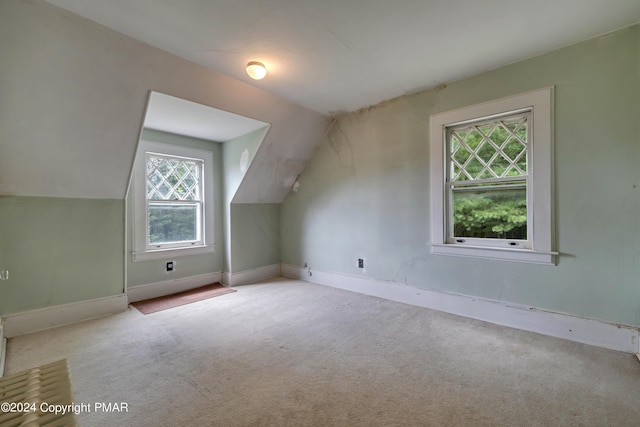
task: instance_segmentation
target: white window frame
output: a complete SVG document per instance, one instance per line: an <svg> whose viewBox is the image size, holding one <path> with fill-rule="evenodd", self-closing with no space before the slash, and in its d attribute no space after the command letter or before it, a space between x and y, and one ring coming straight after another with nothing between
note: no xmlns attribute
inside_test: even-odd
<svg viewBox="0 0 640 427"><path fill-rule="evenodd" d="M140 140L134 167L133 192L133 246L132 257L133 261L140 261L169 258L213 252L214 248L213 241L213 153L209 151L144 140ZM202 161L202 205L200 238L197 242L177 243L158 245L148 245L148 227L146 165L147 154L156 154L162 156L191 159Z"/></svg>
<svg viewBox="0 0 640 427"><path fill-rule="evenodd" d="M431 237L431 253L436 254L554 265L557 253L553 249L554 224L553 207L553 86L538 90L446 112L431 115L430 119ZM486 239L451 239L448 235L448 199L449 195L446 186L446 173L448 165L447 140L447 128L482 120L486 120L524 111L530 111L529 127L528 154L527 210L528 214L527 228L529 237L526 244L513 243L507 239L490 242Z"/></svg>

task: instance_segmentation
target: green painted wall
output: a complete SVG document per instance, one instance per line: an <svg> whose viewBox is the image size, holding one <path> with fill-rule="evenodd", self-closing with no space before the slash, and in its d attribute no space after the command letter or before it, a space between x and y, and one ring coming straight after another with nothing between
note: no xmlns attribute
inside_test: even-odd
<svg viewBox="0 0 640 427"><path fill-rule="evenodd" d="M280 263L280 204L235 204L231 204L231 254L233 262L233 272L239 272Z"/></svg>
<svg viewBox="0 0 640 427"><path fill-rule="evenodd" d="M223 193L225 242L224 253L224 272L239 271L234 264L237 260L240 264L246 264L244 258L244 254L237 251L232 251L233 244L236 240L232 238L231 212L232 201L247 172L249 167L257 152L269 129L269 125L265 127L246 134L228 141L224 142L222 149L223 165L223 184L224 188ZM235 222L239 225L239 220Z"/></svg>
<svg viewBox="0 0 640 427"><path fill-rule="evenodd" d="M300 178L300 191L290 194L281 207L281 232L282 262L297 265L309 264L312 269L350 274L409 284L417 287L495 299L617 323L640 325L640 106L640 26L636 26L472 77L341 117L328 134L318 152ZM428 123L430 114L445 111L555 84L555 159L557 247L562 254L556 267L430 255L429 250L429 192ZM367 258L366 274L356 268L357 257Z"/></svg>
<svg viewBox="0 0 640 427"><path fill-rule="evenodd" d="M133 263L125 261L125 193L149 90L154 90L264 121L272 124L259 156L254 159L251 174L241 187L244 202L280 201L288 187L281 185L282 179L292 174L314 150L326 124L324 116L293 104L269 93L132 39L42 1L0 1L0 87L2 112L0 124L0 269L9 269L11 280L0 282L0 314L122 293L126 262L130 286L169 279L154 263ZM224 238L221 222L216 222L216 253L210 258L181 258L172 278L221 270ZM221 204L216 210L216 218L224 218ZM269 167L277 161L287 166L281 169Z"/></svg>
<svg viewBox="0 0 640 427"><path fill-rule="evenodd" d="M0 250L1 268L10 270L10 280L0 282L0 314L5 314L119 294L124 290L124 200L116 200L3 196L0 200Z"/></svg>
<svg viewBox="0 0 640 427"><path fill-rule="evenodd" d="M225 203L231 203L235 194L243 179L269 129L269 125L248 133L223 143L223 163L224 185L224 197ZM241 162L243 153L246 149L246 163Z"/></svg>
<svg viewBox="0 0 640 427"><path fill-rule="evenodd" d="M127 286L132 287L147 284L183 278L203 274L222 271L224 241L222 203L223 188L222 181L222 152L220 143L167 133L149 129L145 129L141 137L146 140L212 151L214 160L214 180L213 184L214 194L214 235L215 249L213 253L176 257L170 257L166 259L133 262L130 257L133 236L132 229L132 209L128 209L128 229ZM166 274L165 265L170 259L176 262L175 271ZM128 193L127 206L132 207L132 191Z"/></svg>

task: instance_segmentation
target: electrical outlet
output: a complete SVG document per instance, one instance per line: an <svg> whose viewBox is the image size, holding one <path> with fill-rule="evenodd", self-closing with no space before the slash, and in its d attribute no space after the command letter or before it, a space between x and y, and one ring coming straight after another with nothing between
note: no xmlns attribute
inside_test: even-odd
<svg viewBox="0 0 640 427"><path fill-rule="evenodd" d="M0 280L9 280L9 270L0 270Z"/></svg>
<svg viewBox="0 0 640 427"><path fill-rule="evenodd" d="M166 263L166 272L170 272L174 271L174 263L173 261L169 261L167 262Z"/></svg>
<svg viewBox="0 0 640 427"><path fill-rule="evenodd" d="M358 268L363 269L364 267L364 259L360 258L358 260Z"/></svg>

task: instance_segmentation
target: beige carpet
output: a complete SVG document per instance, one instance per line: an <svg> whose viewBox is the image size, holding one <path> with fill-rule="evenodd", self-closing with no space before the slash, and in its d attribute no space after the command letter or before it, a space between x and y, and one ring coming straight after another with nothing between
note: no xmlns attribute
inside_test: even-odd
<svg viewBox="0 0 640 427"><path fill-rule="evenodd" d="M68 358L76 402L127 402L129 411L120 413L86 412L77 416L81 426L557 426L639 426L640 414L640 364L634 356L502 327L362 295L297 281L281 279L265 284L243 286L240 292L144 316L133 309L123 314L8 340L7 373L15 372L62 358Z"/></svg>

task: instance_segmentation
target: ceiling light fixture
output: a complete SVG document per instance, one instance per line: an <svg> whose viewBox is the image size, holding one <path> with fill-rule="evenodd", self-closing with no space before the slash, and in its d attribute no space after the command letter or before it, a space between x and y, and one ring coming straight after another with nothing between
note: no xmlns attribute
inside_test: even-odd
<svg viewBox="0 0 640 427"><path fill-rule="evenodd" d="M248 75L255 80L259 80L265 77L267 73L266 67L262 62L252 61L247 64L246 70Z"/></svg>

